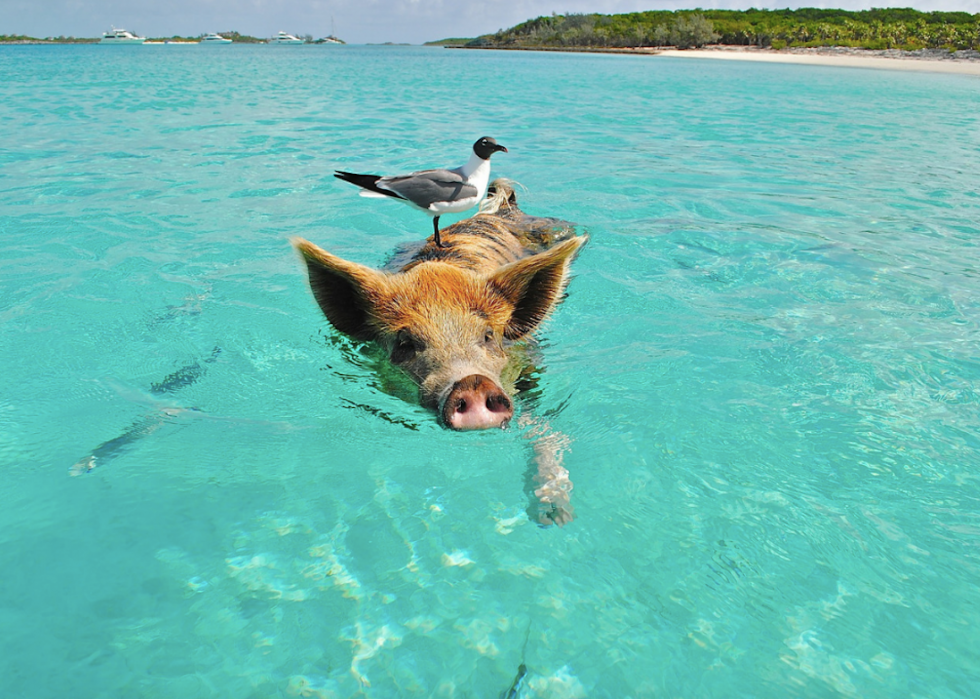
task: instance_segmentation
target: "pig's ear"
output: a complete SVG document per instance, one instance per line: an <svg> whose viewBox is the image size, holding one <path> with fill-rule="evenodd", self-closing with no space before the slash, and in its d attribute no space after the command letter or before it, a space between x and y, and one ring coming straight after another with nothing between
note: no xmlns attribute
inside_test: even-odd
<svg viewBox="0 0 980 699"><path fill-rule="evenodd" d="M505 298L513 307L513 313L504 331L505 337L512 340L518 339L533 331L544 319L558 302L565 286L569 265L575 254L587 238L580 236L562 242L546 251L501 267L489 279L489 284L494 291Z"/></svg>
<svg viewBox="0 0 980 699"><path fill-rule="evenodd" d="M371 321L379 292L384 283L383 275L368 267L347 261L330 254L312 243L301 238L294 238L291 242L301 254L307 266L311 289L316 300L327 319L337 330L357 340L370 340L376 336Z"/></svg>

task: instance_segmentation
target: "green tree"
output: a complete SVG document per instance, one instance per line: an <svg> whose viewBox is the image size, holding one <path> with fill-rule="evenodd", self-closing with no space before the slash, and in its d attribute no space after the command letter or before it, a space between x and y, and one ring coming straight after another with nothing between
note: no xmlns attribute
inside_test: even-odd
<svg viewBox="0 0 980 699"><path fill-rule="evenodd" d="M682 15L676 19L670 32L669 43L682 49L699 48L718 39L718 35L714 31L712 23L699 13L690 15Z"/></svg>

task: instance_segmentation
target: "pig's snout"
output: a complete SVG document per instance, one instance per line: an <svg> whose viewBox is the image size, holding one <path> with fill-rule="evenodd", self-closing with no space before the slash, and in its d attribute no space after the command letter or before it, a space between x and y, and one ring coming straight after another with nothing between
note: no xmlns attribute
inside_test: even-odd
<svg viewBox="0 0 980 699"><path fill-rule="evenodd" d="M444 423L450 428L458 430L483 429L502 426L513 416L513 407L510 399L495 383L485 376L470 375L455 383L447 396L441 412Z"/></svg>

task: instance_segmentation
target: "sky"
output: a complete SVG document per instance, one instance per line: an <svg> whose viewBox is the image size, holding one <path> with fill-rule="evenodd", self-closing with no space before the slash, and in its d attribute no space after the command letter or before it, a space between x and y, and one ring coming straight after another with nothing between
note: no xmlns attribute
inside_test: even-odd
<svg viewBox="0 0 980 699"><path fill-rule="evenodd" d="M262 38L284 31L317 38L334 33L349 43L420 43L445 38L473 37L510 27L531 18L554 13L606 13L703 8L722 9L822 7L858 10L874 7L911 7L924 11L942 10L980 13L980 0L815 0L799 2L784 0L0 0L0 35L99 37L113 26L128 29L146 37L195 36L212 31L234 31Z"/></svg>

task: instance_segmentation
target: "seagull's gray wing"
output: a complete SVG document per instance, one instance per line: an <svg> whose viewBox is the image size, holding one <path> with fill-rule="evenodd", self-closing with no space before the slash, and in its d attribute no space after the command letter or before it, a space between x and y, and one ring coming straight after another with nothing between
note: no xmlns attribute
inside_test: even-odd
<svg viewBox="0 0 980 699"><path fill-rule="evenodd" d="M477 188L467 182L459 171L444 169L436 169L417 172L404 176L383 178L377 182L378 187L388 190L422 208L427 209L434 203L456 201L478 196Z"/></svg>

